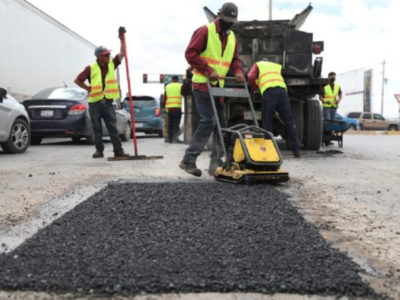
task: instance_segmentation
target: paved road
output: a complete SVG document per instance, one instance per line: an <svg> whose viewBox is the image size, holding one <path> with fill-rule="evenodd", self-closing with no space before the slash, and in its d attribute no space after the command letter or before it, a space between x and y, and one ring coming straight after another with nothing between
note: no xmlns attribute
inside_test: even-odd
<svg viewBox="0 0 400 300"><path fill-rule="evenodd" d="M292 194L291 203L296 206L306 219L316 225L324 238L338 248L346 252L367 271L361 274L377 292L387 293L395 298L400 298L400 252L400 234L398 224L400 217L400 194L398 186L400 163L400 136L357 136L349 135L345 137L343 154L330 157L322 157L309 152L300 160L292 159L288 153L284 166L290 172L291 182L278 189ZM165 159L157 161L113 162L91 159L92 147L84 144L76 145L67 140L56 141L47 139L44 145L30 147L28 152L22 155L8 155L0 153L0 230L0 241L8 241L0 246L0 252L9 250L25 237L32 233L31 228L41 227L71 208L101 187L95 185L121 178L139 181L148 180L206 182L213 180L206 175L199 179L192 178L181 171L177 166L186 146L180 145L165 145L160 138L141 138L139 142L140 152L150 155L164 155ZM207 153L199 159L199 166L204 170L207 166ZM111 155L111 145L107 144L106 153ZM132 143L125 142L124 147L128 150ZM335 145L327 149L338 149Z"/></svg>

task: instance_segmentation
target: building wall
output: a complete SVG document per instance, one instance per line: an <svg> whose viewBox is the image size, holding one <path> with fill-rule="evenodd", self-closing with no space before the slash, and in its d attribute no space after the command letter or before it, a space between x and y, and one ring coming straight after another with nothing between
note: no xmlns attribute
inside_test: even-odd
<svg viewBox="0 0 400 300"><path fill-rule="evenodd" d="M71 85L79 72L94 60L94 45L24 0L0 0L0 86L5 88L20 101L27 98L44 88L55 86Z"/></svg>

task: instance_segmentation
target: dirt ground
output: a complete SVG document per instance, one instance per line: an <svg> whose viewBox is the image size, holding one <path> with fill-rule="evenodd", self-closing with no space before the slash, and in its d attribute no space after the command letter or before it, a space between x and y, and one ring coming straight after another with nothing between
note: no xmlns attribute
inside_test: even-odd
<svg viewBox="0 0 400 300"><path fill-rule="evenodd" d="M384 293L394 299L400 299L400 190L398 186L400 178L400 136L346 135L343 150L334 145L321 150L340 150L344 153L329 156L306 152L301 159L294 159L288 153L283 167L290 172L291 182L278 188L291 194L293 205L299 209L306 219L316 225L325 239L345 252L365 269L364 277L377 292ZM44 226L101 188L105 182L118 179L179 181L184 180L213 180L205 173L202 178L196 179L186 174L177 167L186 146L166 144L161 139L144 137L139 140L140 153L148 155L164 155L164 159L155 161L139 161L109 162L105 159L95 160L91 158L93 148L83 143L76 145L67 140L46 140L43 145L30 147L27 153L20 155L7 155L0 152L0 252L9 251L35 232L39 228ZM60 296L29 293L10 293L0 292L0 298L19 299L54 299ZM162 297L162 299L216 299L212 295L202 294L188 298L184 295L170 295ZM268 299L261 295L233 295L223 295L221 299ZM208 152L198 160L198 166L205 171L208 165ZM271 299L288 299L289 295L274 295ZM136 299L161 299L156 296L144 296ZM111 144L107 143L106 154L111 155ZM131 149L131 143L125 142L125 149ZM304 299L303 296L293 295L294 299ZM62 298L69 298L66 294Z"/></svg>

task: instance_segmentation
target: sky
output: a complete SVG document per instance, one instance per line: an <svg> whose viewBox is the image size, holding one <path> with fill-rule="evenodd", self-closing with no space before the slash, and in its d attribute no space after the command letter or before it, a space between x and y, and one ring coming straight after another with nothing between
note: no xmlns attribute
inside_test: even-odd
<svg viewBox="0 0 400 300"><path fill-rule="evenodd" d="M103 45L112 49L114 54L119 53L118 26L125 26L127 30L127 42L130 71L133 75L132 80L133 93L159 95L162 91L162 86L152 84L142 85L142 73L156 76L161 73L174 73L183 74L188 65L184 57L184 51L195 29L207 23L202 7L208 7L216 13L225 1L217 0L172 0L166 1L154 0L140 1L118 0L109 1L101 0L28 0L34 5L96 45ZM314 9L301 30L314 33L314 41L321 40L325 43L323 74L333 71L339 74L358 69L373 69L373 111L380 112L382 81L382 61L386 60L386 75L384 115L388 117L398 117L398 106L394 97L394 93L400 93L400 77L398 73L400 66L399 42L400 32L399 20L400 0L316 0L312 2ZM236 0L235 2L239 8L239 20L264 20L268 18L268 0ZM310 1L296 0L273 0L273 19L289 19L307 7ZM126 72L124 67L121 71Z"/></svg>

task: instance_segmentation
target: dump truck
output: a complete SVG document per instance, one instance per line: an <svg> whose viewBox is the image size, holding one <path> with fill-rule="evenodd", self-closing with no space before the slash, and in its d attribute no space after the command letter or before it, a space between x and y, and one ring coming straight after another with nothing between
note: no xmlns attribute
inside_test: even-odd
<svg viewBox="0 0 400 300"><path fill-rule="evenodd" d="M313 40L313 34L299 30L313 9L311 4L291 20L253 21L240 21L234 24L232 29L237 36L239 56L243 63L246 73L254 63L265 58L270 61L282 64L282 73L288 88L288 92L291 102L292 112L297 128L299 138L305 150L318 150L321 144L323 131L322 108L317 96L323 86L328 83L328 79L321 77L323 58L319 54L324 50L324 42ZM228 126L238 123L249 123L251 118L250 109L239 99L229 99L226 103ZM192 129L197 127L192 125L196 120L192 103L192 96L186 96L185 103L187 108L185 124ZM286 139L285 127L278 115L274 118L273 129L274 136L281 136ZM261 120L261 100L259 95L253 94L253 101L257 114L258 119ZM217 16L209 8L204 7L205 14L209 22L214 21ZM185 130L185 142L190 141L192 130Z"/></svg>

